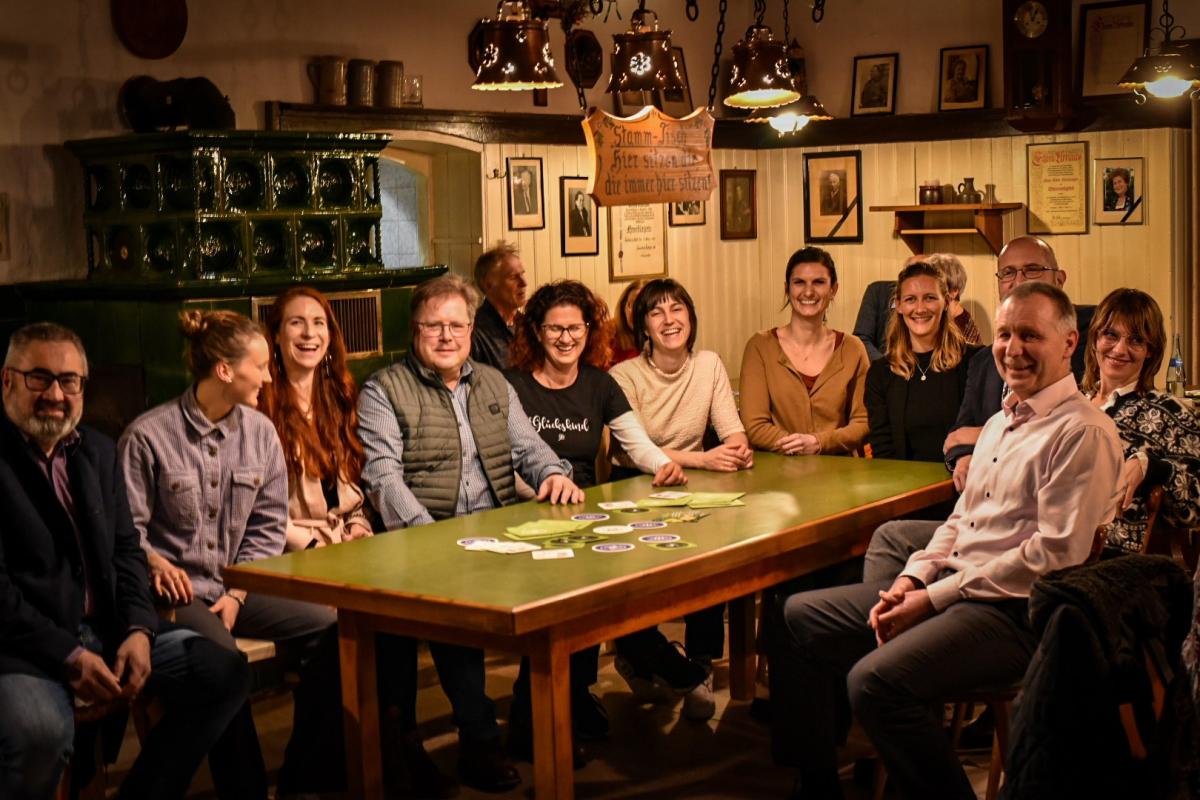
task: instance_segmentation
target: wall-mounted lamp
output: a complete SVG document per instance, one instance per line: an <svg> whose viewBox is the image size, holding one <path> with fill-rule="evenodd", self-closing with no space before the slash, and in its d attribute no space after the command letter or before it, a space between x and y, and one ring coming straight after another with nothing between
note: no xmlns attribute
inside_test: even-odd
<svg viewBox="0 0 1200 800"><path fill-rule="evenodd" d="M545 21L532 19L525 3L520 0L503 0L498 4L496 18L480 21L475 57L478 62L475 80L471 88L483 91L512 91L557 88L563 85L556 73L554 59L550 48L548 25Z"/></svg>
<svg viewBox="0 0 1200 800"><path fill-rule="evenodd" d="M614 45L612 60L612 71L606 92L611 93L631 91L664 91L681 90L686 86L681 67L674 54L671 43L671 30L659 30L657 13L640 8L631 15L631 29L627 32L613 35ZM647 17L653 17L653 24L647 22Z"/></svg>
<svg viewBox="0 0 1200 800"><path fill-rule="evenodd" d="M1163 40L1155 53L1149 48L1131 65L1119 82L1119 87L1132 89L1137 96L1137 104L1146 103L1147 94L1160 98L1176 98L1190 91L1195 96L1200 90L1200 55L1178 40L1187 34L1182 26L1174 25L1174 17L1169 13L1168 0L1163 0L1163 12L1159 20L1159 26L1151 31L1151 35L1156 32L1161 32Z"/></svg>

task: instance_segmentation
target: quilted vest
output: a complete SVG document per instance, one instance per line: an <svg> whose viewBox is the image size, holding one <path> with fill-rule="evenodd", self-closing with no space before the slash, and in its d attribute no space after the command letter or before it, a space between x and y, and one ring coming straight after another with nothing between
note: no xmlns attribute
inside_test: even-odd
<svg viewBox="0 0 1200 800"><path fill-rule="evenodd" d="M462 456L457 420L450 391L436 373L419 362L410 350L403 360L375 373L372 377L384 391L396 414L404 439L403 456L404 482L431 515L438 520L454 516L460 487ZM471 361L473 369L468 400L468 421L490 490L498 506L518 502L508 430L508 385L499 370Z"/></svg>

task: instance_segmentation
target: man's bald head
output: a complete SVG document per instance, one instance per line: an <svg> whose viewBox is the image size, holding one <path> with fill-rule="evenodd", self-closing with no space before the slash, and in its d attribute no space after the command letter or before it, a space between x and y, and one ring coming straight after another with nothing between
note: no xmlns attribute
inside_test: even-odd
<svg viewBox="0 0 1200 800"><path fill-rule="evenodd" d="M1026 235L1015 238L1006 244L998 256L996 272L1000 299L1004 300L1015 287L1026 281L1039 281L1048 283L1061 288L1066 280L1066 273L1058 267L1057 259L1051 246L1042 239L1035 236Z"/></svg>

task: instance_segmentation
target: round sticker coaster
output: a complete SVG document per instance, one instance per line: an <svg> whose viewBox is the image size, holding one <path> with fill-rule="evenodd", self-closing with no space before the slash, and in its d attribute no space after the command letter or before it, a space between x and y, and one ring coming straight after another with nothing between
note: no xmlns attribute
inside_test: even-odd
<svg viewBox="0 0 1200 800"><path fill-rule="evenodd" d="M648 534L638 537L638 541L651 544L656 543L663 543L679 541L681 537L675 534L664 533L660 534Z"/></svg>
<svg viewBox="0 0 1200 800"><path fill-rule="evenodd" d="M629 525L607 525L603 526L598 526L592 529L593 533L599 534L612 535L627 534L633 532L634 528Z"/></svg>
<svg viewBox="0 0 1200 800"><path fill-rule="evenodd" d="M568 534L560 538L573 543L580 544L584 544L604 541L605 537L590 533L578 533L576 534Z"/></svg>
<svg viewBox="0 0 1200 800"><path fill-rule="evenodd" d="M620 513L627 514L632 514L647 513L649 509L638 507L631 507L629 508L625 508L619 509Z"/></svg>
<svg viewBox="0 0 1200 800"><path fill-rule="evenodd" d="M662 550L677 550L695 548L695 543L679 540L675 541L657 542L649 544L653 549Z"/></svg>
<svg viewBox="0 0 1200 800"><path fill-rule="evenodd" d="M630 524L630 527L636 530L646 530L663 528L667 527L667 523L660 521L638 521Z"/></svg>
<svg viewBox="0 0 1200 800"><path fill-rule="evenodd" d="M626 552L634 549L634 545L630 543L621 542L619 543L605 543L593 545L592 550L597 552L606 553Z"/></svg>
<svg viewBox="0 0 1200 800"><path fill-rule="evenodd" d="M608 514L596 512L590 512L572 515L571 520L585 522L595 522L604 521L610 519Z"/></svg>
<svg viewBox="0 0 1200 800"><path fill-rule="evenodd" d="M493 537L470 537L457 540L456 544L461 547L465 547L472 544L481 543L495 543L499 541Z"/></svg>

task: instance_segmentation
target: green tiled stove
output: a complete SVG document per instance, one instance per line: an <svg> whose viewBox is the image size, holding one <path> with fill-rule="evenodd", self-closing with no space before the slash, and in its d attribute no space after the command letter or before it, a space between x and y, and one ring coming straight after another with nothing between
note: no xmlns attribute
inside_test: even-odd
<svg viewBox="0 0 1200 800"><path fill-rule="evenodd" d="M54 319L78 330L88 348L92 375L88 391L88 416L93 423L114 433L143 409L180 393L190 382L182 362L183 342L176 319L183 308L225 307L260 318L276 293L296 283L315 286L330 296L352 353L351 368L359 380L396 359L408 345L408 307L413 285L446 271L444 265L385 270L380 259L379 153L391 138L385 134L230 131L193 131L70 141L65 145L83 164L88 271L86 280L15 285L4 289L21 320Z"/></svg>

